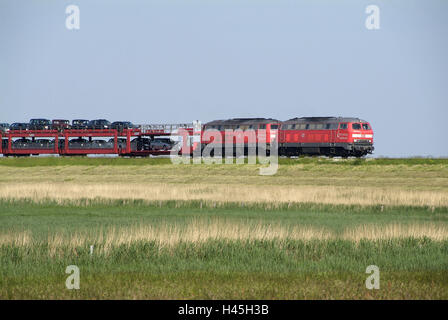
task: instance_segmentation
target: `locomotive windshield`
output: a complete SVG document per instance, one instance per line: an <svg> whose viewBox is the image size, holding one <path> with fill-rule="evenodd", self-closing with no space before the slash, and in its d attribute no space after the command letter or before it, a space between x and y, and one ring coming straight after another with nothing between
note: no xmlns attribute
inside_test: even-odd
<svg viewBox="0 0 448 320"><path fill-rule="evenodd" d="M371 129L368 123L363 123L362 126L363 130L371 130Z"/></svg>
<svg viewBox="0 0 448 320"><path fill-rule="evenodd" d="M358 123L353 123L352 125L352 129L356 130L360 130L361 129L361 125Z"/></svg>

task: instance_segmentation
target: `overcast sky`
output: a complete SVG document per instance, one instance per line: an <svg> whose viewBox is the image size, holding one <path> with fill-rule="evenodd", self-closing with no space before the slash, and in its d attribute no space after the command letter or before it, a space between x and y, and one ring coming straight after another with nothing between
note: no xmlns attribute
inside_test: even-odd
<svg viewBox="0 0 448 320"><path fill-rule="evenodd" d="M33 1L0 0L0 122L28 121L32 117L129 120L135 123L173 123L241 117L270 117L282 120L303 116L354 116L370 121L375 133L375 156L448 156L448 1L441 0L347 1L225 0L74 1L49 0ZM380 9L380 30L366 30L366 5L377 4ZM80 30L66 29L66 5L77 4L80 9Z"/></svg>

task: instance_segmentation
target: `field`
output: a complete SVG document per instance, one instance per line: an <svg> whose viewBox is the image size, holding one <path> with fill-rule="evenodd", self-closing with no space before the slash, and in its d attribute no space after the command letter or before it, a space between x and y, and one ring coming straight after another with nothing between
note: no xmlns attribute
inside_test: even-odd
<svg viewBox="0 0 448 320"><path fill-rule="evenodd" d="M49 158L0 159L0 299L122 299L448 299L448 159L376 159L368 160L312 159L281 159L278 173L273 176L258 176L259 165L174 165L167 159ZM80 267L80 290L67 290L65 269L69 264ZM366 290L366 268L370 265L379 266L381 279L379 290Z"/></svg>

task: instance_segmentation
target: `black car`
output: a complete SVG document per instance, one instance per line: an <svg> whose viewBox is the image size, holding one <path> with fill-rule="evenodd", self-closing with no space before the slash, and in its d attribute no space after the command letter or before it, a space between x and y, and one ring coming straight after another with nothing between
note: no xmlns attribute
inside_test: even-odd
<svg viewBox="0 0 448 320"><path fill-rule="evenodd" d="M38 118L40 119L31 119L29 123L29 129L32 130L51 130L51 121L47 119L42 119Z"/></svg>
<svg viewBox="0 0 448 320"><path fill-rule="evenodd" d="M133 129L137 127L130 122L128 121L116 121L111 124L111 129L115 129L119 131L121 131L124 129Z"/></svg>
<svg viewBox="0 0 448 320"><path fill-rule="evenodd" d="M88 129L110 129L111 127L111 123L108 121L104 119L97 119L95 120L91 120L88 124Z"/></svg>
<svg viewBox="0 0 448 320"><path fill-rule="evenodd" d="M10 131L16 131L29 130L29 124L27 123L14 123L9 126Z"/></svg>
<svg viewBox="0 0 448 320"><path fill-rule="evenodd" d="M31 141L32 140L23 137L22 138L15 140L13 140L11 144L13 149L25 149L29 148Z"/></svg>
<svg viewBox="0 0 448 320"><path fill-rule="evenodd" d="M117 147L120 149L125 149L127 145L127 139L125 138L117 138ZM115 142L115 140L114 138L110 138L108 142L113 146ZM131 142L131 146L132 148L132 144Z"/></svg>
<svg viewBox="0 0 448 320"><path fill-rule="evenodd" d="M160 139L155 139L152 141L151 142L151 149L154 150L162 150L167 151L165 150L170 150L173 144L170 139L163 139L158 138Z"/></svg>
<svg viewBox="0 0 448 320"><path fill-rule="evenodd" d="M86 129L88 128L89 120L81 119L74 119L72 122L72 129Z"/></svg>
<svg viewBox="0 0 448 320"><path fill-rule="evenodd" d="M11 126L7 123L0 123L0 132L5 132L9 131L9 128Z"/></svg>
<svg viewBox="0 0 448 320"><path fill-rule="evenodd" d="M75 139L69 140L68 145L70 149L82 149L89 148L90 144L88 140L80 137Z"/></svg>
<svg viewBox="0 0 448 320"><path fill-rule="evenodd" d="M151 140L152 139L148 138L139 137L134 139L131 142L131 149L134 150L141 151L146 150L150 150Z"/></svg>
<svg viewBox="0 0 448 320"><path fill-rule="evenodd" d="M54 140L46 139L37 139L33 140L30 140L32 141L28 143L29 148L32 149L53 149L54 147Z"/></svg>

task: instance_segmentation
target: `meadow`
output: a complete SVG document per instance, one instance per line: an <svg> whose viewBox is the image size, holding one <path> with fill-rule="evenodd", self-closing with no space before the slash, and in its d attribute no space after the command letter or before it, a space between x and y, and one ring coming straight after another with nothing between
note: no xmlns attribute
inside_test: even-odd
<svg viewBox="0 0 448 320"><path fill-rule="evenodd" d="M6 159L0 158L0 299L11 299L311 299L448 299L448 161L441 159L380 159L368 160L312 159L280 159L279 173L274 176L258 176L258 165L172 165L168 159L44 158ZM67 291L65 267L76 264L81 270L81 289ZM380 267L381 285L379 291L365 288L366 268L369 264Z"/></svg>

